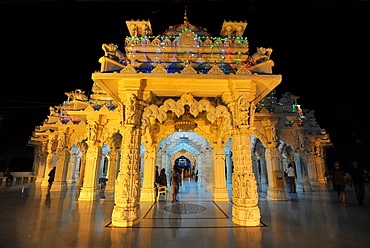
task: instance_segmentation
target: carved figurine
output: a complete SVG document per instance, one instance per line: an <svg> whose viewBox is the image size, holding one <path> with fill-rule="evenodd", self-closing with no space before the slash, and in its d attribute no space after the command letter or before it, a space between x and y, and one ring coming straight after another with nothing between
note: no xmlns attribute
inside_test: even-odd
<svg viewBox="0 0 370 248"><path fill-rule="evenodd" d="M133 94L132 93L124 103L125 107L125 121L127 124L131 124L134 123L135 110L136 106L135 107L136 101L136 96Z"/></svg>
<svg viewBox="0 0 370 248"><path fill-rule="evenodd" d="M257 50L257 52L252 55L252 60L256 63L260 63L265 62L269 60L272 52L272 50L271 48L267 48L267 49L262 47L258 47Z"/></svg>
<svg viewBox="0 0 370 248"><path fill-rule="evenodd" d="M67 101L79 100L80 101L87 101L88 99L86 95L84 94L85 92L80 89L77 89L77 90L70 92L65 92L65 93L68 97Z"/></svg>
<svg viewBox="0 0 370 248"><path fill-rule="evenodd" d="M104 56L117 61L120 62L125 58L124 54L119 50L118 51L118 46L112 43L110 44L103 44L102 47L103 51L104 49L105 54Z"/></svg>
<svg viewBox="0 0 370 248"><path fill-rule="evenodd" d="M55 108L51 106L49 108L50 113L49 116L58 117L59 114L57 113Z"/></svg>

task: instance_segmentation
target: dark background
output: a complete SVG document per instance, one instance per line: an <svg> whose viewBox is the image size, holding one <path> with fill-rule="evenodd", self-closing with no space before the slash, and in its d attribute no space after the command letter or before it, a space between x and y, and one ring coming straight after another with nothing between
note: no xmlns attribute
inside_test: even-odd
<svg viewBox="0 0 370 248"><path fill-rule="evenodd" d="M128 33L125 21L133 19L150 19L154 35L162 34L169 26L183 23L184 8L186 4L189 22L194 25L206 27L213 37L219 35L224 20L247 21L248 25L244 34L250 41L250 54L254 53L259 46L273 48L272 59L275 63L274 74L281 74L283 78L281 85L277 89L278 99L284 92L289 91L301 97L298 102L303 108L315 110L315 116L321 127L327 130L334 145L328 152L329 163L338 160L346 164L355 157L359 157L362 163L368 164L370 145L369 112L368 107L370 84L368 75L369 69L369 15L370 5L366 2L320 1L244 1L48 1L13 1L0 4L0 21L1 25L0 46L1 65L0 124L0 147L25 146L35 127L43 122L49 112L49 105L60 105L68 97L63 93L79 88L89 93L92 85L91 74L100 68L98 60L103 54L102 43L116 43L123 52L124 41Z"/></svg>

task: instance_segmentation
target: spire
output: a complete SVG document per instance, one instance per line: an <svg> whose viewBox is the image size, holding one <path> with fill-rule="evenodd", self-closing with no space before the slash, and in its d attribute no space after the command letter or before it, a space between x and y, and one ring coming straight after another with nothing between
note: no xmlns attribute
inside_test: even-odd
<svg viewBox="0 0 370 248"><path fill-rule="evenodd" d="M188 23L187 12L187 6L185 6L184 19L184 24Z"/></svg>

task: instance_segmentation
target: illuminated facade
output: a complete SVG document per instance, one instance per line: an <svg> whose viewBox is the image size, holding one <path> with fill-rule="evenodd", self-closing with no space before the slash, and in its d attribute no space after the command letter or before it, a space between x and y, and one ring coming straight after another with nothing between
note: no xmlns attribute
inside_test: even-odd
<svg viewBox="0 0 370 248"><path fill-rule="evenodd" d="M92 74L93 84L92 93L88 98L81 89L68 93L68 99L62 105L50 108L50 114L43 124L36 129L30 141L35 148L34 170L38 181L46 187L50 169L56 165L55 181L51 190L66 190L69 183L82 188L78 200L89 201L98 198L99 178L108 178L106 191L115 193L115 205L112 215L112 226L131 226L139 223L140 201L155 201L154 177L156 164L168 172L178 158L184 158L199 171L199 183L212 192L214 201L233 201L232 213L234 223L245 226L257 226L260 222L260 212L258 206L258 194L265 194L269 200L287 200L284 182L281 176L288 163L294 164L296 169L298 189L310 191L312 186L323 183L325 170L324 149L330 142L327 133L317 125L312 111L304 111L297 103L297 96L287 93L278 101L273 90L281 81L281 76L272 73L273 62L270 58L273 49L260 48L250 57L247 37L243 37L247 22L224 22L220 37L212 37L206 29L190 24L185 16L184 24L172 26L161 35L153 36L150 21L127 21L130 37L126 38L125 51L121 52L115 44L103 44L104 56L100 58L101 70ZM228 199L228 187L232 187L232 199Z"/></svg>

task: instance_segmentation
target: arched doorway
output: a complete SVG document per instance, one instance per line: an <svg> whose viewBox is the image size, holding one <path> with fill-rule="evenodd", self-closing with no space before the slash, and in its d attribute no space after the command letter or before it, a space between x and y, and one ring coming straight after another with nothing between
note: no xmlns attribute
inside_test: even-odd
<svg viewBox="0 0 370 248"><path fill-rule="evenodd" d="M142 112L140 130L128 123L123 130L123 147L122 151L124 160L121 164L121 170L117 179L115 199L115 205L112 215L112 225L122 226L131 225L139 221L137 212L139 208L138 203L126 201L128 195L138 196L137 201L155 201L155 167L165 167L170 171L172 157L174 162L177 158L172 155L182 150L190 152L196 157L196 165L203 177L202 182L212 194L212 201L230 201L226 185L225 150L228 140L232 138L232 149L234 169L232 179L232 189L233 205L232 210L234 222L241 225L258 225L260 217L259 209L257 205L258 199L255 179L252 168L250 147L252 131L249 127L248 119L243 119L248 112L247 100L245 95L239 96L236 102L237 109L231 109L241 112L238 116L238 126L232 125L232 116L229 108L218 97L207 99L195 99L190 93L185 93L179 98L166 98L145 107ZM135 102L135 98L132 94L127 96L126 116L128 121L133 120L131 103ZM143 176L143 183L137 180L138 172L136 168L138 164L142 164ZM136 160L135 154L141 154L139 141L144 149L142 158L143 162ZM128 214L126 210L128 205L130 206L130 218L121 218L122 213ZM193 142L192 137L201 137L200 141ZM123 194L116 195L122 190ZM126 185L132 185L128 189Z"/></svg>

